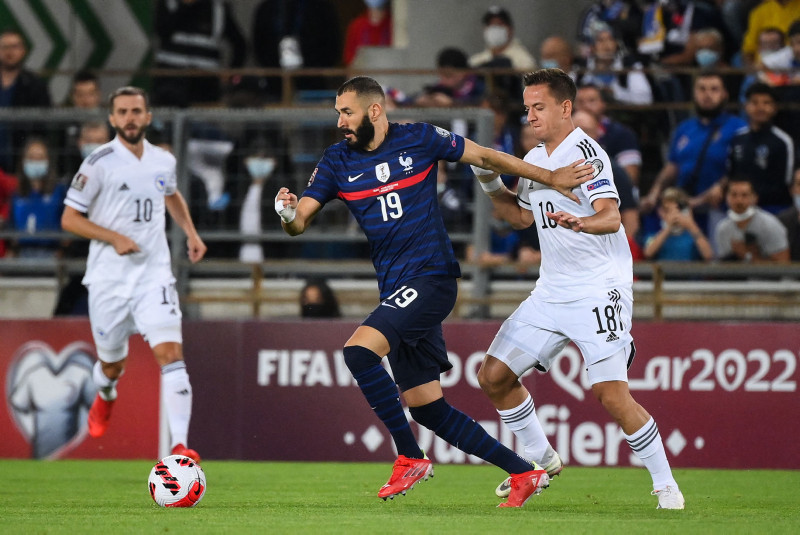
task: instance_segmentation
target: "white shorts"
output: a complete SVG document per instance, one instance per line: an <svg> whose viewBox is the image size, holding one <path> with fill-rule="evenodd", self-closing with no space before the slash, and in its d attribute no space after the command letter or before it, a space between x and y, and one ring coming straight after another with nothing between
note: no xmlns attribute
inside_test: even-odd
<svg viewBox="0 0 800 535"><path fill-rule="evenodd" d="M118 362L128 355L128 338L139 331L152 348L164 342L173 342L182 343L181 321L182 315L174 283L170 281L161 286L151 287L129 298L114 295L108 286L93 284L89 286L89 314L92 331L99 358L104 362Z"/></svg>
<svg viewBox="0 0 800 535"><path fill-rule="evenodd" d="M630 291L609 290L587 298L565 303L551 303L540 300L532 293L502 325L486 353L503 362L519 376L534 367L542 371L548 371L554 360L571 340L577 345L589 369L595 364L631 346L633 338L630 333L632 309L632 295Z"/></svg>

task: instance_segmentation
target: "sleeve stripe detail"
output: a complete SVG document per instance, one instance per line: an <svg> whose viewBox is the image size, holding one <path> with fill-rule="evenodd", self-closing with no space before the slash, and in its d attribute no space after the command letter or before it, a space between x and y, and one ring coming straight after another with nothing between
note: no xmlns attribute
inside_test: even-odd
<svg viewBox="0 0 800 535"><path fill-rule="evenodd" d="M96 163L99 159L115 151L112 147L108 147L93 155L88 159L88 164L92 165Z"/></svg>
<svg viewBox="0 0 800 535"><path fill-rule="evenodd" d="M72 198L68 195L64 201L64 205L65 204L81 212L86 213L88 210L88 206Z"/></svg>

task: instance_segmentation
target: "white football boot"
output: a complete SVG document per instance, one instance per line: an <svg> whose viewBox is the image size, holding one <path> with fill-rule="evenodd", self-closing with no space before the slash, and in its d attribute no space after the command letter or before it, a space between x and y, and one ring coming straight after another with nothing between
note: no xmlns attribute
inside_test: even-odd
<svg viewBox="0 0 800 535"><path fill-rule="evenodd" d="M550 479L559 474L560 474L563 469L564 465L558 453L549 445L543 459L549 459L548 463L542 466L547 473ZM503 498L507 498L511 491L511 479L509 475L497 488L495 492L498 497ZM531 462L532 465L537 464L532 461Z"/></svg>
<svg viewBox="0 0 800 535"><path fill-rule="evenodd" d="M665 489L651 491L651 494L658 497L658 504L657 509L684 509L685 505L685 500L680 490L675 487L667 486Z"/></svg>

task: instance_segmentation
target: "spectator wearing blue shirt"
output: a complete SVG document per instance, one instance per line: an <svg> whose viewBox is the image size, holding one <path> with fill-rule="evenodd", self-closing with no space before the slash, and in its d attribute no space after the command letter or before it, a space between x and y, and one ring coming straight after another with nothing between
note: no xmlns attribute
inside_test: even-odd
<svg viewBox="0 0 800 535"><path fill-rule="evenodd" d="M645 241L644 255L647 260L692 261L710 261L713 257L713 250L709 241L695 222L688 204L688 197L681 189L669 187L663 191L657 211L661 222L661 227L659 231L648 236Z"/></svg>
<svg viewBox="0 0 800 535"><path fill-rule="evenodd" d="M15 229L33 235L40 231L57 232L61 230L60 222L66 188L64 184L59 181L46 144L40 138L32 138L25 144L18 174L19 180L19 189L12 199L12 219ZM62 247L58 240L30 237L16 239L11 248L18 257L39 258L53 257L61 254Z"/></svg>
<svg viewBox="0 0 800 535"><path fill-rule="evenodd" d="M696 116L682 121L677 127L672 137L667 162L658 173L648 193L640 202L642 211L650 213L656 205L663 189L670 185L677 185L689 195L689 206L698 217L698 223L705 233L722 217L713 212L709 223L709 212L717 209L724 199L721 181L725 173L725 164L731 140L738 130L747 125L742 118L725 112L728 96L721 74L705 71L696 76L693 86L693 100Z"/></svg>

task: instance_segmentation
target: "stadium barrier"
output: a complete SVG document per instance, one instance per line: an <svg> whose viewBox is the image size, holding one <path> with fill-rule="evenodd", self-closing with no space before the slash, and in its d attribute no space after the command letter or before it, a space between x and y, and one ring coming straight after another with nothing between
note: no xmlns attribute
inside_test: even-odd
<svg viewBox="0 0 800 535"><path fill-rule="evenodd" d="M357 324L352 321L220 321L186 321L184 328L185 353L195 395L189 441L207 459L390 462L395 456L389 435L369 409L343 361L341 346ZM800 438L797 427L785 424L799 419L798 389L800 348L795 325L787 323L665 322L640 321L633 326L638 352L629 373L632 394L655 418L673 467L800 469L793 447ZM107 434L98 440L86 437L85 416L95 392L91 385L92 341L87 319L13 321L0 322L0 363L5 385L5 411L0 411L0 458L155 458L164 452L168 441L162 433L159 451L158 368L144 342L137 336L132 339L128 371L119 385L119 396ZM621 432L590 393L581 356L574 346L567 346L548 375L535 372L522 379L533 394L545 432L569 466L637 466ZM477 384L476 372L501 321L454 321L445 323L444 332L453 369L441 377L447 400L481 422L489 432L511 447L519 447ZM413 424L422 447L437 464L478 462Z"/></svg>

